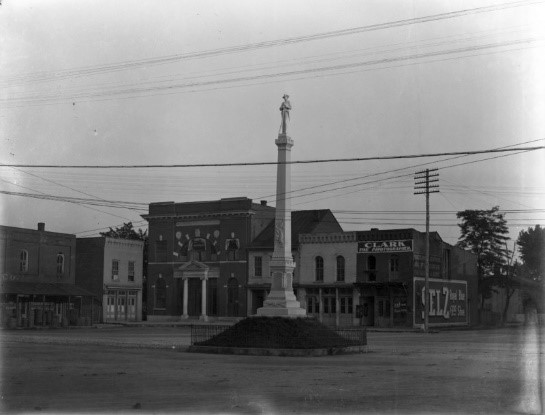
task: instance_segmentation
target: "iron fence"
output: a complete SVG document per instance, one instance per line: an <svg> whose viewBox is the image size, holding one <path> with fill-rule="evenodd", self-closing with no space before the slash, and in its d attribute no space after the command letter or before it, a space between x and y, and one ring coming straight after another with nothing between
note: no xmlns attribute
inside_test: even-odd
<svg viewBox="0 0 545 415"><path fill-rule="evenodd" d="M321 346L315 348L341 347L348 346L367 346L367 333L365 328L331 328L325 327L320 330L315 330L315 334L319 337ZM240 347L261 347L265 348L269 347L273 348L281 342L279 338L264 337L262 333L254 331L238 331L235 343ZM226 325L191 325L191 345L198 345L211 339L224 332L232 326ZM305 336L291 335L289 343L295 345L288 348L298 348L296 345L305 344ZM310 346L307 348L314 348Z"/></svg>

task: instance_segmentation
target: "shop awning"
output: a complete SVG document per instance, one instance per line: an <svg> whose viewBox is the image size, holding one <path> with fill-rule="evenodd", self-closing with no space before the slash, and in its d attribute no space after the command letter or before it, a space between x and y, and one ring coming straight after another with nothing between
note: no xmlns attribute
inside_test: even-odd
<svg viewBox="0 0 545 415"><path fill-rule="evenodd" d="M71 284L63 283L39 283L31 282L9 281L2 281L0 284L0 292L4 294L38 295L57 296L81 296L92 297L96 295L80 287Z"/></svg>

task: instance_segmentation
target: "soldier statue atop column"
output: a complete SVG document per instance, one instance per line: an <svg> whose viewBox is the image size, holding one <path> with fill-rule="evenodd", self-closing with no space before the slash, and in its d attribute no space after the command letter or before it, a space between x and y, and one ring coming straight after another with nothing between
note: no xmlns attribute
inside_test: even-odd
<svg viewBox="0 0 545 415"><path fill-rule="evenodd" d="M281 134L286 135L287 133L287 124L290 118L290 114L289 113L291 109L291 104L289 100L289 95L285 94L283 97L284 101L281 105L280 107L281 117Z"/></svg>

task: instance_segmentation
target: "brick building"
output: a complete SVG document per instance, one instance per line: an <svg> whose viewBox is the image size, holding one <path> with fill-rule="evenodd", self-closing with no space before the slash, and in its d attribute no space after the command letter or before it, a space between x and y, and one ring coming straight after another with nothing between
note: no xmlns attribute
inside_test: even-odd
<svg viewBox="0 0 545 415"><path fill-rule="evenodd" d="M252 242L248 249L248 289L247 293L248 315L255 315L258 308L263 307L263 302L266 297L271 285L271 273L269 265L274 251L274 239L275 221L273 220ZM338 232L342 232L342 228L339 224L332 212L328 209L314 210L295 211L291 212L291 239L292 255L296 265L294 271L293 286L297 297L298 290L299 258L299 234L306 234Z"/></svg>
<svg viewBox="0 0 545 415"><path fill-rule="evenodd" d="M326 324L343 325L359 325L384 327L405 326L420 326L423 322L423 289L425 273L425 234L414 229L403 229L385 230L373 229L369 231L360 231L329 234L300 235L300 268L299 275L300 295L309 315L315 316ZM478 317L477 272L476 257L471 253L442 241L438 233L430 232L430 326L465 325L476 324Z"/></svg>
<svg viewBox="0 0 545 415"><path fill-rule="evenodd" d="M4 326L17 327L76 325L90 324L93 317L93 308L92 293L75 285L76 236L71 234L46 231L44 223L39 223L37 230L4 226L0 226L0 272L2 277L1 284L1 321Z"/></svg>
<svg viewBox="0 0 545 415"><path fill-rule="evenodd" d="M211 201L178 203L170 202L149 204L149 213L142 216L149 222L149 253L147 287L148 320L170 320L184 318L199 318L203 320L221 317L246 317L247 248L252 240L274 219L275 208L267 206L266 202L256 203L246 197L238 197Z"/></svg>
<svg viewBox="0 0 545 415"><path fill-rule="evenodd" d="M76 284L90 291L101 301L101 320L105 322L126 321L142 321L143 261L144 241L109 237L94 237L90 238L76 238Z"/></svg>

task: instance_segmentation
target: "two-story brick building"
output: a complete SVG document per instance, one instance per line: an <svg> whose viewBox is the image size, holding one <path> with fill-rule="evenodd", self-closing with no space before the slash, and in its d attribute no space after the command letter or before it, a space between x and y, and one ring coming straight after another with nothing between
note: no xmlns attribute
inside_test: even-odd
<svg viewBox="0 0 545 415"><path fill-rule="evenodd" d="M315 316L325 323L339 325L358 325L388 327L401 326L419 326L423 324L423 301L425 269L425 233L411 229L373 230L326 234L300 235L300 261L299 284L304 291L301 296L309 315ZM430 232L430 326L461 325L475 324L478 318L477 305L477 276L476 257L469 252L443 242L437 232Z"/></svg>
<svg viewBox="0 0 545 415"><path fill-rule="evenodd" d="M149 204L149 213L143 216L149 224L148 299L148 320L166 320L196 318L207 320L211 317L246 317L247 246L274 218L275 208L267 206L265 201L254 203L249 198L239 197L212 201L178 203L170 202Z"/></svg>
<svg viewBox="0 0 545 415"><path fill-rule="evenodd" d="M46 231L44 223L39 223L37 230L5 226L0 226L0 271L2 280L0 285L1 321L4 326L13 327L52 326L83 324L90 324L96 315L96 309L94 309L92 293L75 285L76 236L71 234Z"/></svg>
<svg viewBox="0 0 545 415"><path fill-rule="evenodd" d="M252 242L248 249L248 289L247 293L248 315L255 315L258 308L262 307L271 285L271 278L270 263L274 249L274 243L275 221L273 220ZM299 234L342 232L342 228L331 211L327 209L320 210L291 211L291 239L292 255L296 264L294 271L293 285L296 296L298 295L300 269L299 264Z"/></svg>
<svg viewBox="0 0 545 415"><path fill-rule="evenodd" d="M88 238L76 238L76 284L88 290L101 300L101 318L104 322L127 321L142 321L143 255L144 242L139 240L105 237L92 237Z"/></svg>

